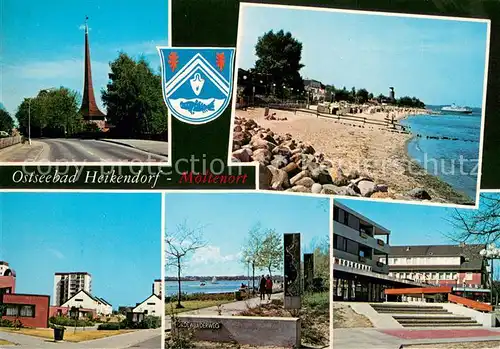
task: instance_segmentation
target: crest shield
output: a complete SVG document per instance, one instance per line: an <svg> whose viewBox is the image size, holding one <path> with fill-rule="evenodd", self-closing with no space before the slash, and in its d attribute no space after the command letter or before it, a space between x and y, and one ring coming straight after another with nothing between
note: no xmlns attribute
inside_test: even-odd
<svg viewBox="0 0 500 349"><path fill-rule="evenodd" d="M192 124L201 124L209 122L220 116L227 107L232 96L233 65L235 48L199 48L157 47L161 59L162 77L162 88L164 100L171 114L181 121Z"/></svg>

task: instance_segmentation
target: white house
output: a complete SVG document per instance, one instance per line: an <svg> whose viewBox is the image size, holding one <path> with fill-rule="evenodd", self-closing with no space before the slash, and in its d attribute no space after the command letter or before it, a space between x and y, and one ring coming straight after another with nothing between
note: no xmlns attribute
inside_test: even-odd
<svg viewBox="0 0 500 349"><path fill-rule="evenodd" d="M164 312L164 303L157 295L153 294L142 302L137 304L135 308L131 311L134 313L143 313L146 315L159 316L163 316Z"/></svg>
<svg viewBox="0 0 500 349"><path fill-rule="evenodd" d="M80 308L91 309L95 310L97 315L110 315L112 312L112 306L107 302L104 299L92 296L92 295L84 290L81 290L72 297L60 306L69 308L74 307Z"/></svg>

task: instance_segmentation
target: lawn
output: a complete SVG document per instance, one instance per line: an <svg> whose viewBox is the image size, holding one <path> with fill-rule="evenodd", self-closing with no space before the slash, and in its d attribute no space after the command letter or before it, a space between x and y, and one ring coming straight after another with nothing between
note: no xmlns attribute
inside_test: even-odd
<svg viewBox="0 0 500 349"><path fill-rule="evenodd" d="M170 303L166 303L165 311L166 315L172 315L172 309L174 314L201 309L229 303L234 302L234 300L188 300L180 302L185 308L176 309L177 300Z"/></svg>
<svg viewBox="0 0 500 349"><path fill-rule="evenodd" d="M14 345L16 344L2 339L0 339L0 345L8 346L9 345Z"/></svg>
<svg viewBox="0 0 500 349"><path fill-rule="evenodd" d="M71 329L67 328L64 334L64 341L71 342L80 342L103 338L131 332L134 330L100 330L78 331L76 333ZM1 331L17 333L27 335L49 339L53 339L53 329L45 329L23 328L19 329L7 328L0 328Z"/></svg>

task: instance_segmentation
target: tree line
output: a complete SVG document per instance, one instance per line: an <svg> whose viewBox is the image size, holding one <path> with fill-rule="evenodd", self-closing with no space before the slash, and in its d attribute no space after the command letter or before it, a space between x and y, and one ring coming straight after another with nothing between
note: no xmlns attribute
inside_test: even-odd
<svg viewBox="0 0 500 349"><path fill-rule="evenodd" d="M118 57L110 63L111 72L107 86L101 92L102 101L107 111L106 120L113 127L111 133L121 137L141 137L167 134L167 109L164 103L161 88L161 75L153 71L144 58L136 60L124 53L120 53ZM85 122L79 110L81 103L81 97L79 93L62 86L58 88L47 90L41 90L34 98L25 98L18 107L14 116L18 123L17 128L24 135L28 135L28 128L31 127L31 137L50 137L73 136L87 132L95 132L100 131L95 124ZM0 129L10 132L15 125L15 119L6 111L0 108Z"/></svg>
<svg viewBox="0 0 500 349"><path fill-rule="evenodd" d="M289 33L282 30L275 32L271 30L259 37L255 46L255 53L257 57L254 68L250 69L249 72L252 77L252 84L262 92L262 84L266 85L265 91L268 93L273 92L277 97L284 98L297 97L302 96L301 99L306 98L304 86L304 81L299 71L305 66L301 63L303 44L295 38ZM389 101L389 98L381 94L377 96L363 88L356 90L355 86L349 90L345 87L338 89L333 85L324 85L326 92L325 101L345 101L355 103L364 103L370 100L376 99L380 102ZM423 108L426 105L416 97L411 97L405 96L390 102L398 106ZM246 95L253 90L246 88Z"/></svg>

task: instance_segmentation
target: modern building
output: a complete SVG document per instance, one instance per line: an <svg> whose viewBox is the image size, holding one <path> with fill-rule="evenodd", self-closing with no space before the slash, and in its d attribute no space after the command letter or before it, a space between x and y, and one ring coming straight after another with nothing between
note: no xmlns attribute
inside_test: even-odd
<svg viewBox="0 0 500 349"><path fill-rule="evenodd" d="M14 270L10 268L9 264L8 263L4 261L0 261L0 294L13 293L15 292L15 282L16 274Z"/></svg>
<svg viewBox="0 0 500 349"><path fill-rule="evenodd" d="M486 247L484 244L462 244L456 245L428 245L406 246L392 246L389 261L389 275L402 280L416 281L432 285L452 287L455 294L467 293L471 296L477 296L489 294L491 287L490 282L488 262L484 257L480 255L480 251Z"/></svg>
<svg viewBox="0 0 500 349"><path fill-rule="evenodd" d="M106 316L112 314L112 305L103 299L98 297L94 296L88 292L82 289L61 305L60 304L60 308L66 308L70 309L74 307L75 308L80 308L85 309L94 310L97 315L102 315Z"/></svg>
<svg viewBox="0 0 500 349"><path fill-rule="evenodd" d="M64 303L71 298L81 290L83 290L92 295L91 279L92 279L90 274L86 272L56 272L54 279L53 302L52 306L60 306Z"/></svg>
<svg viewBox="0 0 500 349"><path fill-rule="evenodd" d="M333 290L334 300L379 302L385 300L384 290L388 288L409 287L420 287L421 283L401 279L397 279L389 275L389 267L388 263L391 247L389 243L390 231L384 227L337 201L334 201L333 244Z"/></svg>
<svg viewBox="0 0 500 349"><path fill-rule="evenodd" d="M14 270L10 268L9 264L4 261L0 261L0 304L4 305L3 313L0 313L0 318L12 321L18 320L26 327L39 327L44 328L48 327L49 310L50 302L50 296L46 295L24 294L15 294L16 284L16 274Z"/></svg>
<svg viewBox="0 0 500 349"><path fill-rule="evenodd" d="M152 316L162 316L164 313L164 302L161 298L154 294L151 295L141 303L137 303L136 307L132 309L132 313L136 314L141 313L147 316L151 315Z"/></svg>
<svg viewBox="0 0 500 349"><path fill-rule="evenodd" d="M22 294L0 294L0 303L5 306L2 316L2 319L13 321L19 320L25 328L26 327L47 328L49 325L50 296L46 295Z"/></svg>
<svg viewBox="0 0 500 349"><path fill-rule="evenodd" d="M321 82L316 80L307 79L305 80L304 81L304 89L308 94L311 101L321 101L325 99L326 91L325 87Z"/></svg>
<svg viewBox="0 0 500 349"><path fill-rule="evenodd" d="M153 281L152 288L152 293L160 298L162 298L162 294L163 292L161 279L156 279Z"/></svg>

